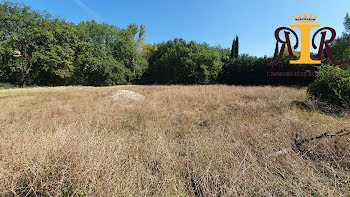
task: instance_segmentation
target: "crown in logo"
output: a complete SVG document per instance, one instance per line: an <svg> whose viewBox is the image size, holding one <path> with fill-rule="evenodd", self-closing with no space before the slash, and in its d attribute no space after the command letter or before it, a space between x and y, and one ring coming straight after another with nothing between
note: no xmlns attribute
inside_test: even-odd
<svg viewBox="0 0 350 197"><path fill-rule="evenodd" d="M312 23L316 21L314 20L316 20L318 16L316 16L314 17L311 13L309 17L308 18L306 12L302 18L300 13L299 15L298 13L297 17L293 16L296 21L296 22L301 23Z"/></svg>

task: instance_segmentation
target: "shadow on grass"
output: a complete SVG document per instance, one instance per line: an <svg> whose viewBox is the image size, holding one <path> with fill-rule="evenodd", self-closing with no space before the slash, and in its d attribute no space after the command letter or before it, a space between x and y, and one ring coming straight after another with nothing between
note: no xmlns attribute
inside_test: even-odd
<svg viewBox="0 0 350 197"><path fill-rule="evenodd" d="M298 101L296 100L291 102L292 105L304 110L311 112L316 112L321 113L332 116L341 117L346 117L350 116L350 110L349 106L339 106L333 105L323 102L320 101L316 99L311 99L311 98L304 101Z"/></svg>

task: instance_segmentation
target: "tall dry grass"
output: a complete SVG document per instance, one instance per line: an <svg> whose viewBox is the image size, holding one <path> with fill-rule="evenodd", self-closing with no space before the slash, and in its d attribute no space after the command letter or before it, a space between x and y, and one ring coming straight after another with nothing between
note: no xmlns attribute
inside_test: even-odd
<svg viewBox="0 0 350 197"><path fill-rule="evenodd" d="M0 90L0 196L350 196L350 177L349 136L313 141L304 147L324 156L301 155L292 152L278 157L271 156L271 153L291 147L295 135L299 134L304 137L316 136L327 131L336 131L350 125L349 116L326 115L315 110L302 109L292 102L306 100L305 89L300 89L281 87L242 87L214 85L210 86L123 86L102 88L82 87L67 87ZM118 89L127 89L136 91L148 97L143 101L135 101L127 100L113 101L109 96Z"/></svg>

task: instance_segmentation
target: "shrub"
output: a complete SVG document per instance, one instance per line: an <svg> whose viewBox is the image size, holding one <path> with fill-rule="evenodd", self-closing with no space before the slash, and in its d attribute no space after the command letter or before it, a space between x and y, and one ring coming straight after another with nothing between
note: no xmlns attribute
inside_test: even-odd
<svg viewBox="0 0 350 197"><path fill-rule="evenodd" d="M308 94L321 100L331 104L344 106L350 104L350 70L348 69L344 70L339 67L337 67L326 65L327 66L322 66L318 68L317 77L314 83L310 84L308 90Z"/></svg>
<svg viewBox="0 0 350 197"><path fill-rule="evenodd" d="M14 88L18 87L18 86L8 83L0 83L0 89L7 89Z"/></svg>

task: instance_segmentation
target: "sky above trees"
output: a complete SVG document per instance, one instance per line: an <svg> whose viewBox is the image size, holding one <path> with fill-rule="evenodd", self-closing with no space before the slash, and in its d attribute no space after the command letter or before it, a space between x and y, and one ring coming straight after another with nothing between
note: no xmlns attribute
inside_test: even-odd
<svg viewBox="0 0 350 197"><path fill-rule="evenodd" d="M343 22L346 12L350 12L350 0L344 0L331 1L327 0L313 0L307 1L303 0L285 1L276 0L266 1L254 0L246 1L221 0L217 1L207 0L146 0L54 0L50 1L44 0L17 0L17 2L22 2L38 10L46 10L55 16L59 16L71 22L77 23L83 20L88 20L95 19L99 22L104 22L121 27L125 27L130 23L134 22L138 24L143 24L147 26L146 42L151 43L157 43L175 38L182 38L199 42L205 42L211 45L220 45L226 48L230 48L237 33L240 39L240 52L255 56L273 55L275 46L274 30L281 26L288 26L293 23L295 23L293 17L299 13L305 13L318 15L317 22L323 26L329 26L335 28L339 37L344 30Z"/></svg>

